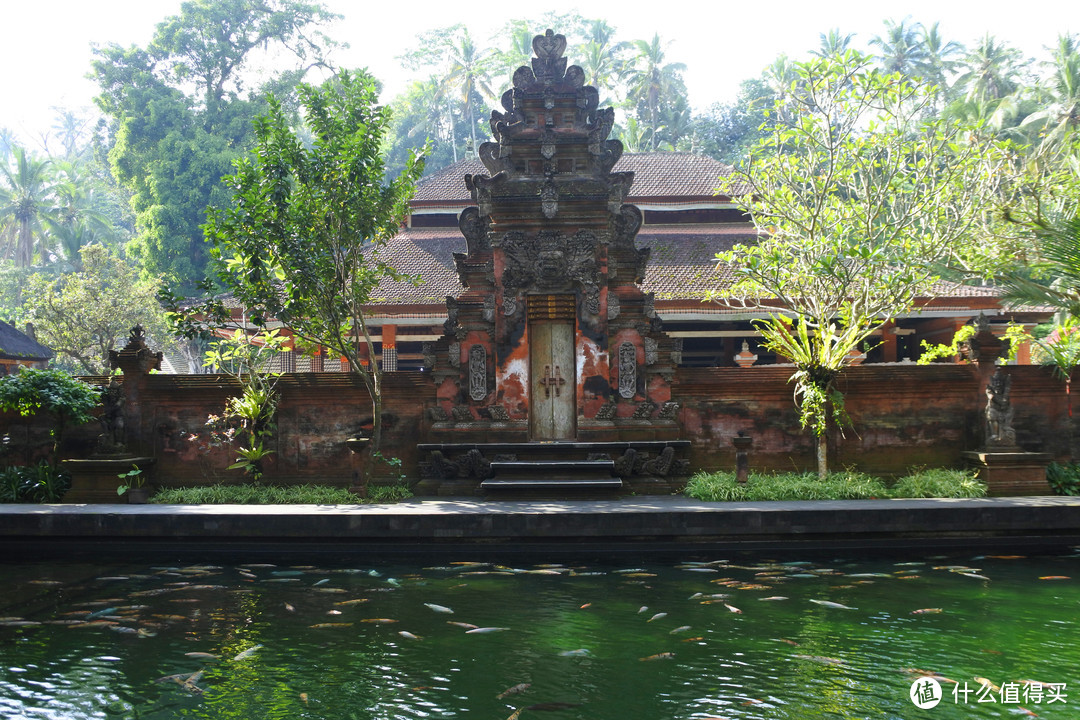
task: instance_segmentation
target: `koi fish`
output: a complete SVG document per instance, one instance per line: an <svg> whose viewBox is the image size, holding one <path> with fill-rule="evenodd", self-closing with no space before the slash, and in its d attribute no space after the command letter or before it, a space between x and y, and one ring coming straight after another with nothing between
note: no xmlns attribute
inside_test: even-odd
<svg viewBox="0 0 1080 720"><path fill-rule="evenodd" d="M692 626L685 625L676 628L670 631L669 634L676 634L690 630Z"/></svg>
<svg viewBox="0 0 1080 720"><path fill-rule="evenodd" d="M158 678L155 682L162 682L171 681L176 683L186 690L195 694L200 694L205 691L196 684L205 672L203 670L199 670L193 673L182 673Z"/></svg>
<svg viewBox="0 0 1080 720"><path fill-rule="evenodd" d="M308 626L313 629L334 628L350 627L354 624L350 622L339 623L331 622L326 623L319 623Z"/></svg>
<svg viewBox="0 0 1080 720"><path fill-rule="evenodd" d="M645 622L651 622L662 618L667 616L666 612L655 613L649 620Z"/></svg>
<svg viewBox="0 0 1080 720"><path fill-rule="evenodd" d="M661 653L655 654L647 657L639 658L640 661L651 661L673 659L676 655L672 652L663 652Z"/></svg>
<svg viewBox="0 0 1080 720"><path fill-rule="evenodd" d="M444 606L431 603L424 603L424 605L435 612L447 614L452 614L455 612L449 608Z"/></svg>
<svg viewBox="0 0 1080 720"><path fill-rule="evenodd" d="M775 640L794 646L799 646L799 643L795 641L788 639L784 638L780 638Z"/></svg>
<svg viewBox="0 0 1080 720"><path fill-rule="evenodd" d="M939 614L943 612L942 608L925 608L921 609L914 610L909 614Z"/></svg>
<svg viewBox="0 0 1080 720"><path fill-rule="evenodd" d="M531 683L520 683L505 690L496 696L496 699L503 699L508 696L524 692L526 690L531 687Z"/></svg>
<svg viewBox="0 0 1080 720"><path fill-rule="evenodd" d="M586 609L592 606L592 605L591 601L590 603L586 603L580 606L579 609Z"/></svg>
<svg viewBox="0 0 1080 720"><path fill-rule="evenodd" d="M988 688L994 692L1000 693L1000 687L996 685L986 678L977 676L972 679L981 685Z"/></svg>
<svg viewBox="0 0 1080 720"><path fill-rule="evenodd" d="M466 630L466 634L484 634L496 632L507 631L511 628L501 627L478 627L472 629Z"/></svg>
<svg viewBox="0 0 1080 720"><path fill-rule="evenodd" d="M810 602L829 608L853 610L858 609L851 607L842 604L830 601L820 600L814 599L810 599Z"/></svg>
<svg viewBox="0 0 1080 720"><path fill-rule="evenodd" d="M514 711L506 720L518 720L523 708L519 708Z"/></svg>
<svg viewBox="0 0 1080 720"><path fill-rule="evenodd" d="M219 659L219 656L210 653L200 652L189 652L184 654L186 658L187 657L197 659Z"/></svg>
<svg viewBox="0 0 1080 720"><path fill-rule="evenodd" d="M384 618L368 618L366 619L362 619L361 622L375 624L386 624L398 622L394 619Z"/></svg>
<svg viewBox="0 0 1080 720"><path fill-rule="evenodd" d="M1071 579L1071 577L1069 576L1049 575L1051 576L1042 576L1037 579L1044 580L1062 580Z"/></svg>
<svg viewBox="0 0 1080 720"><path fill-rule="evenodd" d="M742 614L743 611L740 609L727 603L723 603L726 608L731 612L737 614Z"/></svg>
<svg viewBox="0 0 1080 720"><path fill-rule="evenodd" d="M769 596L771 597L759 598L759 601L779 601L788 600L789 598L785 596Z"/></svg>
<svg viewBox="0 0 1080 720"><path fill-rule="evenodd" d="M991 579L983 575L972 573L957 572L956 574L960 576L988 581Z"/></svg>
<svg viewBox="0 0 1080 720"><path fill-rule="evenodd" d="M686 638L682 641L684 642L694 642L703 641L706 639L702 636L694 636L696 637L692 637Z"/></svg>
<svg viewBox="0 0 1080 720"><path fill-rule="evenodd" d="M583 649L569 650L560 652L558 656L565 657L582 657L590 655L590 653L587 649Z"/></svg>
<svg viewBox="0 0 1080 720"><path fill-rule="evenodd" d="M447 625L448 624L463 628L467 630L472 630L477 629L480 627L469 623L453 621L447 621Z"/></svg>
<svg viewBox="0 0 1080 720"><path fill-rule="evenodd" d="M335 601L334 605L339 606L350 606L362 603L369 602L369 598L359 598L355 599L348 600L336 602Z"/></svg>
<svg viewBox="0 0 1080 720"><path fill-rule="evenodd" d="M648 606L641 606L638 611L638 614L644 613L648 610Z"/></svg>
<svg viewBox="0 0 1080 720"><path fill-rule="evenodd" d="M259 645L255 645L241 652L234 657L232 661L238 661L247 659L253 656L257 651L263 647L260 643Z"/></svg>
<svg viewBox="0 0 1080 720"><path fill-rule="evenodd" d="M407 639L416 640L420 640L421 638L414 634L407 631L399 631L398 634L403 637Z"/></svg>

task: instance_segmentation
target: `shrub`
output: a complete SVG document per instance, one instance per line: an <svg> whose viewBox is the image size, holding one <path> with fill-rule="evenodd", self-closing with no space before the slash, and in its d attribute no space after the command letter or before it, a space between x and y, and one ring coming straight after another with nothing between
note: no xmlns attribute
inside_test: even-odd
<svg viewBox="0 0 1080 720"><path fill-rule="evenodd" d="M1056 495L1080 496L1080 464L1073 462L1062 464L1054 462L1047 467L1047 481Z"/></svg>
<svg viewBox="0 0 1080 720"><path fill-rule="evenodd" d="M43 461L35 465L25 466L10 466L0 471L0 502L9 503L57 503L70 487L71 480L68 474L53 467L47 462Z"/></svg>
<svg viewBox="0 0 1080 720"><path fill-rule="evenodd" d="M987 492L985 484L978 479L976 474L972 471L937 468L919 470L901 478L891 487L890 494L896 498L956 498L985 497Z"/></svg>
<svg viewBox="0 0 1080 720"><path fill-rule="evenodd" d="M685 492L688 496L709 501L821 500L834 499L870 499L890 496L881 480L853 471L829 473L825 480L819 479L816 473L791 473L769 474L752 473L745 485L738 485L732 472L696 473L689 481Z"/></svg>
<svg viewBox="0 0 1080 720"><path fill-rule="evenodd" d="M360 499L344 488L319 485L280 486L251 484L241 484L229 485L219 484L207 486L161 489L152 497L151 502L159 504L358 504Z"/></svg>
<svg viewBox="0 0 1080 720"><path fill-rule="evenodd" d="M394 484L396 485L367 486L367 498L369 502L376 503L389 503L396 502L413 497L413 494L406 484Z"/></svg>
<svg viewBox="0 0 1080 720"><path fill-rule="evenodd" d="M36 369L21 367L17 373L0 378L0 410L17 412L25 418L43 412L52 416L53 424L50 433L53 439L51 459L55 462L65 428L69 425L86 423L92 419L91 410L99 404L101 397L99 390L59 369Z"/></svg>

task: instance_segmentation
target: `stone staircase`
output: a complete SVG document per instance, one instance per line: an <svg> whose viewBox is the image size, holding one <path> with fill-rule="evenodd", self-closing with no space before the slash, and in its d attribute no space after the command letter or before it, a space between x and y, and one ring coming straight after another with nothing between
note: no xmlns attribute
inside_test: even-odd
<svg viewBox="0 0 1080 720"><path fill-rule="evenodd" d="M418 445L422 480L416 490L418 494L467 495L521 491L578 492L582 491L615 493L622 491L651 494L668 493L680 488L688 470L689 440L642 440L638 441L553 442L431 443Z"/></svg>

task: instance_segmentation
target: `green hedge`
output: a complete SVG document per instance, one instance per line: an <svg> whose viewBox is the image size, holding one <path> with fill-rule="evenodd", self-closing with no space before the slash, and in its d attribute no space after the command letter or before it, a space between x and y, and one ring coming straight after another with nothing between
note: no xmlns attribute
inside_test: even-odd
<svg viewBox="0 0 1080 720"><path fill-rule="evenodd" d="M831 473L822 481L815 473L789 473L767 474L751 473L745 486L736 482L734 472L697 473L689 480L685 493L689 497L710 501L836 500L845 499L920 498L932 497L943 498L984 497L987 488L969 471L934 469L915 472L898 480L890 486L878 478L851 471Z"/></svg>

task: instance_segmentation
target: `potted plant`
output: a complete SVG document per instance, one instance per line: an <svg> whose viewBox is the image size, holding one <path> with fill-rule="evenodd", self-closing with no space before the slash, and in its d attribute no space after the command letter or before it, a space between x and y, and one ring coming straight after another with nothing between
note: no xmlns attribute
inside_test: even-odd
<svg viewBox="0 0 1080 720"><path fill-rule="evenodd" d="M125 473L121 473L117 477L124 481L117 489L117 495L122 496L126 493L129 504L145 504L148 502L151 492L150 488L145 487L146 478L142 470L137 465L133 465L131 470Z"/></svg>

